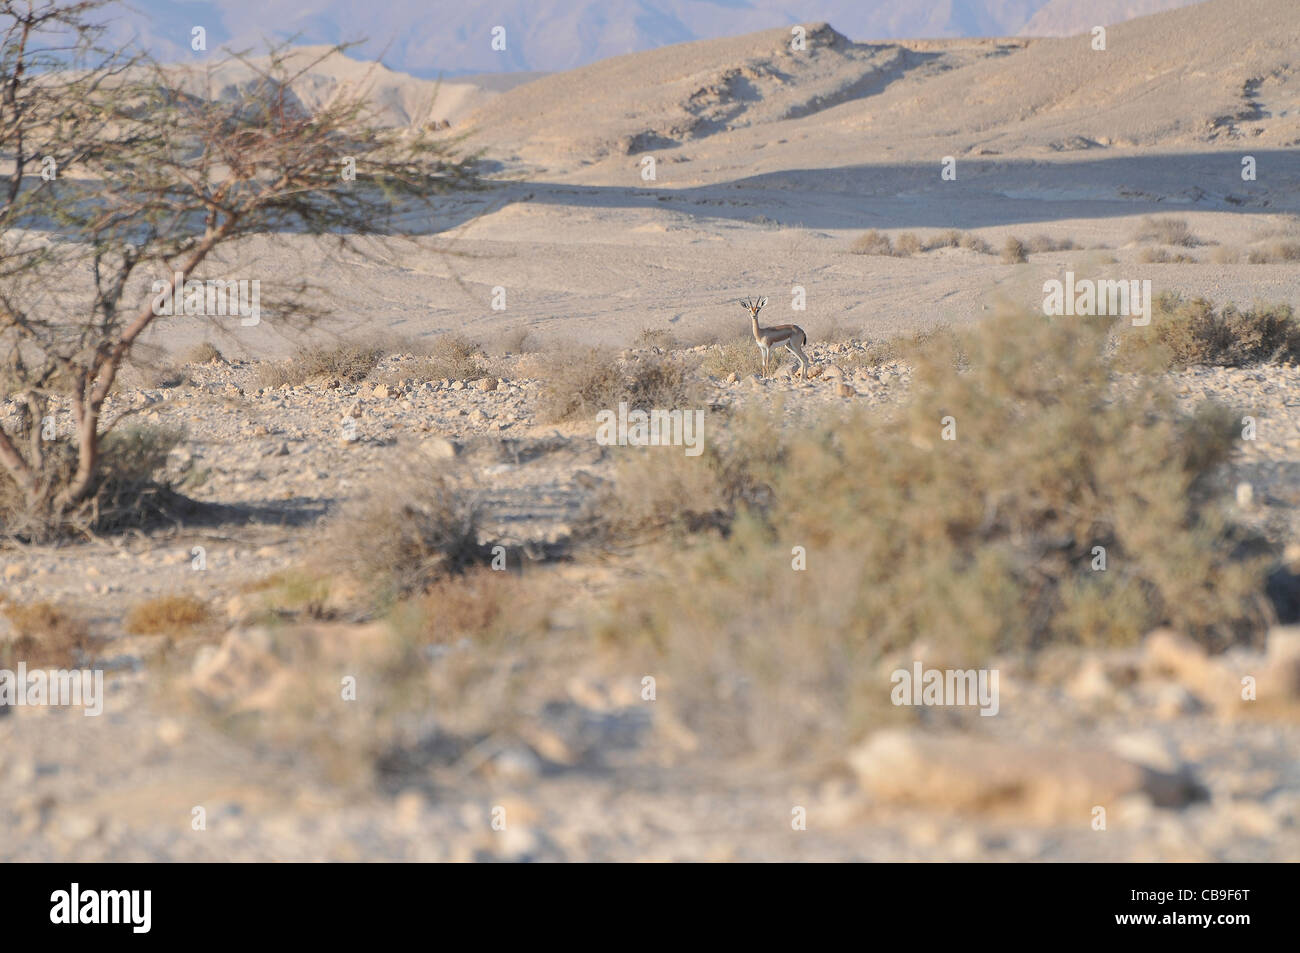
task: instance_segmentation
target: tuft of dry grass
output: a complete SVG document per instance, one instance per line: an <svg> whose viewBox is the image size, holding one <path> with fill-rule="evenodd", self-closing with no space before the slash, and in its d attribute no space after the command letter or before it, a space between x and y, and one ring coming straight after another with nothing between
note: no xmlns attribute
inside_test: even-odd
<svg viewBox="0 0 1300 953"><path fill-rule="evenodd" d="M372 491L347 504L327 527L322 556L331 567L368 587L373 604L380 606L423 591L439 580L483 561L488 553L479 541L481 510L478 496L439 463L417 453L377 481Z"/></svg>
<svg viewBox="0 0 1300 953"><path fill-rule="evenodd" d="M637 336L636 343L639 347L655 349L659 351L667 351L676 349L680 344L672 333L665 329L644 328Z"/></svg>
<svg viewBox="0 0 1300 953"><path fill-rule="evenodd" d="M888 236L877 230L871 230L855 239L850 247L850 251L854 254L864 255L891 256L895 254L892 241Z"/></svg>
<svg viewBox="0 0 1300 953"><path fill-rule="evenodd" d="M1025 245L1020 239L1013 236L1006 239L1001 254L1001 263L1006 264L1022 264L1028 262Z"/></svg>
<svg viewBox="0 0 1300 953"><path fill-rule="evenodd" d="M1026 244L1026 248L1029 253L1044 253L1077 249L1078 245L1071 239L1055 239L1045 234L1039 234L1032 237Z"/></svg>
<svg viewBox="0 0 1300 953"><path fill-rule="evenodd" d="M607 352L591 349L584 353L564 352L550 355L538 372L544 381L538 412L545 420L560 421L594 418L599 411L615 409L620 402L626 402L630 408L672 410L696 406L701 399L699 389L683 363L660 357L643 357L621 362Z"/></svg>
<svg viewBox="0 0 1300 953"><path fill-rule="evenodd" d="M208 364L215 363L222 364L226 363L224 356L210 341L206 340L188 349L183 358L183 362L187 364Z"/></svg>
<svg viewBox="0 0 1300 953"><path fill-rule="evenodd" d="M699 366L703 373L719 378L725 378L734 372L739 378L762 374L761 354L752 336L746 335L721 344L706 352ZM769 363L769 372L783 365L784 358L783 349L773 349Z"/></svg>
<svg viewBox="0 0 1300 953"><path fill-rule="evenodd" d="M1167 264L1171 263L1180 264L1198 263L1199 259L1194 256L1181 253L1172 253L1164 248L1145 248L1138 254L1138 262L1148 264L1154 263Z"/></svg>
<svg viewBox="0 0 1300 953"><path fill-rule="evenodd" d="M1175 366L1200 365L1237 366L1274 362L1295 362L1300 359L1300 326L1288 304L1258 305L1243 312L1230 304L1218 309L1205 298L1185 299L1177 294L1165 293L1153 302L1151 323L1143 327L1121 327L1116 363L1124 369L1162 370Z"/></svg>
<svg viewBox="0 0 1300 953"><path fill-rule="evenodd" d="M990 244L981 237L968 233L961 238L961 248L983 255L993 255L993 250Z"/></svg>
<svg viewBox="0 0 1300 953"><path fill-rule="evenodd" d="M258 386L268 388L299 385L316 379L334 379L349 383L359 383L370 374L385 354L385 348L373 344L358 342L342 342L329 345L304 345L287 361L262 363L257 367L256 378Z"/></svg>
<svg viewBox="0 0 1300 953"><path fill-rule="evenodd" d="M484 359L484 350L479 344L460 334L450 333L441 335L430 344L417 352L418 356L414 362L407 361L374 377L378 383L393 385L412 378L418 381L445 380L470 380L487 376L489 372ZM413 350L411 346L402 346L401 351Z"/></svg>
<svg viewBox="0 0 1300 953"><path fill-rule="evenodd" d="M126 616L125 625L127 631L145 635L157 635L178 636L191 634L212 623L212 613L206 602L188 594L172 594L145 600L133 606Z"/></svg>
<svg viewBox="0 0 1300 953"><path fill-rule="evenodd" d="M1146 242L1185 247L1192 247L1203 244L1192 232L1186 219L1167 216L1165 217L1146 217L1141 221L1133 239L1137 242Z"/></svg>
<svg viewBox="0 0 1300 953"><path fill-rule="evenodd" d="M44 667L67 668L81 666L97 643L91 638L85 622L47 601L25 604L11 603L0 598L0 613L8 620L10 631L8 639L0 643L0 667L12 670L21 660L30 668Z"/></svg>
<svg viewBox="0 0 1300 953"><path fill-rule="evenodd" d="M497 346L496 353L503 355L518 355L528 353L535 349L531 331L527 328L514 328L503 333L496 338Z"/></svg>
<svg viewBox="0 0 1300 953"><path fill-rule="evenodd" d="M917 235L911 232L907 232L898 236L894 248L895 255L902 257L910 257L925 250L925 246Z"/></svg>
<svg viewBox="0 0 1300 953"><path fill-rule="evenodd" d="M1251 248L1248 253L1247 260L1249 264L1270 264L1291 263L1300 261L1300 242L1292 241L1275 241L1262 246Z"/></svg>

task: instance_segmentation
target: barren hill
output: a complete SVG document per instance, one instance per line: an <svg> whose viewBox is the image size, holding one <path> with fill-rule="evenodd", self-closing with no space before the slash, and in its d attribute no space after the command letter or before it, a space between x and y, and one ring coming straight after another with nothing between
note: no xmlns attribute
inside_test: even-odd
<svg viewBox="0 0 1300 953"><path fill-rule="evenodd" d="M1028 147L1060 152L1114 146L1153 147L1200 145L1245 138L1261 147L1287 148L1300 141L1300 26L1293 0L1214 0L1112 27L1106 52L1093 51L1086 37L1014 41L964 40L871 44L851 42L826 24L810 25L807 52L791 51L789 31L780 28L726 41L703 41L615 58L526 84L488 103L475 117L484 143L527 161L589 164L606 157L667 150L739 130L796 121L762 134L765 141L794 135L817 142L817 166L842 165L885 153L920 155L999 154ZM809 165L806 141L791 162ZM734 144L738 150L754 149L753 136Z"/></svg>

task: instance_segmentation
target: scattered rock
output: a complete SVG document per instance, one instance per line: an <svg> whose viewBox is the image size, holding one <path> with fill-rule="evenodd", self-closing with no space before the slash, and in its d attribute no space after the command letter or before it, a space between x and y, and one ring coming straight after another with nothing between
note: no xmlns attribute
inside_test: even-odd
<svg viewBox="0 0 1300 953"><path fill-rule="evenodd" d="M1041 747L960 735L925 735L918 731L880 731L851 753L848 760L865 792L885 804L945 811L1006 814L1041 823L1083 821L1094 807L1133 793L1144 794L1160 807L1181 807L1205 795L1185 767L1171 772L1140 765L1107 750L1092 748Z"/></svg>

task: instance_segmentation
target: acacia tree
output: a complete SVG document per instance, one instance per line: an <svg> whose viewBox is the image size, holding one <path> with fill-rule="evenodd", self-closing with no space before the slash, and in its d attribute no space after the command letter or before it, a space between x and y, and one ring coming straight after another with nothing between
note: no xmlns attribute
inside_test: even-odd
<svg viewBox="0 0 1300 953"><path fill-rule="evenodd" d="M215 251L254 236L305 234L335 241L362 258L374 258L384 247L355 241L362 236L402 236L420 228L435 196L476 185L473 158L456 155L454 140L431 137L426 126L395 128L381 126L362 91L340 93L316 109L303 106L294 86L326 53L308 59L277 46L257 58L235 53L202 73L150 63L119 50L104 50L91 16L113 0L0 2L3 33L0 157L6 159L0 211L0 375L19 411L0 426L0 484L11 482L10 495L21 502L23 538L50 537L96 526L108 474L103 463L104 438L122 416L105 421L105 402L122 367L144 332L161 319L156 283L162 280L165 296L213 268ZM235 96L214 94L216 70L237 61L251 78ZM71 414L72 437L50 440L39 424L56 408ZM311 316L304 285L280 290L280 310Z"/></svg>

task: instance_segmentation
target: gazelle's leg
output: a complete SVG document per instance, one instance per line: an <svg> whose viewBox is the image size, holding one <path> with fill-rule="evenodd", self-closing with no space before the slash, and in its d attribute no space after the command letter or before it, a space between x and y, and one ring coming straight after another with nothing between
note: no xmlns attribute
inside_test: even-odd
<svg viewBox="0 0 1300 953"><path fill-rule="evenodd" d="M787 343L787 348L795 355L798 360L800 365L799 372L802 378L808 380L808 369L810 362L800 346L792 340Z"/></svg>
<svg viewBox="0 0 1300 953"><path fill-rule="evenodd" d="M761 361L761 376L766 377L768 368L770 349L760 345Z"/></svg>

